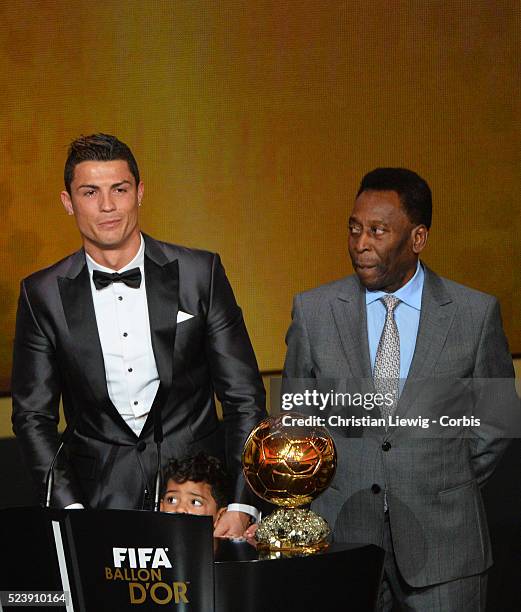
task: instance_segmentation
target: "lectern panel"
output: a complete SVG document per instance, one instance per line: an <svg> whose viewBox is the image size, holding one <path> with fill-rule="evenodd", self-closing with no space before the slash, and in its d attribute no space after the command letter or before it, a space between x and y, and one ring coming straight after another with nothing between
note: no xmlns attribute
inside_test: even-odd
<svg viewBox="0 0 521 612"><path fill-rule="evenodd" d="M211 517L136 511L103 510L86 512L70 512L67 521L67 533L73 561L75 593L80 609L99 612L132 609L143 611L163 609L173 609L179 612L213 612L213 573L212 522Z"/></svg>

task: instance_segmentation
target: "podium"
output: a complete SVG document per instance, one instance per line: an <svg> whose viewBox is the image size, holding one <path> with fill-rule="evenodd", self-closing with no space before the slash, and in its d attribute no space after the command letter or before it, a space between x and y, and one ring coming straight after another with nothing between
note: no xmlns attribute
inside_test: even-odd
<svg viewBox="0 0 521 612"><path fill-rule="evenodd" d="M312 556L291 558L261 559L255 548L245 542L217 541L215 552L211 517L121 510L59 510L36 508L12 508L0 510L0 533L3 560L0 575L0 592L66 593L66 599L45 605L40 598L39 609L73 612L118 612L174 609L180 612L283 612L314 610L318 607L333 611L337 609L360 612L374 610L382 573L384 552L377 547L334 544L325 551ZM1 610L7 612L16 608L6 603L4 594Z"/></svg>
<svg viewBox="0 0 521 612"><path fill-rule="evenodd" d="M344 612L363 612L375 610L383 570L384 550L373 545L333 544L327 549L311 556L269 559L261 559L255 549L246 543L223 542L216 553L215 568L215 610L219 612L314 612L318 609L334 612L338 610Z"/></svg>
<svg viewBox="0 0 521 612"><path fill-rule="evenodd" d="M63 591L67 594L66 611L111 612L127 610L155 610L173 607L177 610L214 612L213 527L211 517L123 510L59 510L35 508L13 508L0 511L0 534L4 559L9 559L8 563L4 563L0 577L0 591ZM3 602L4 610L11 609Z"/></svg>

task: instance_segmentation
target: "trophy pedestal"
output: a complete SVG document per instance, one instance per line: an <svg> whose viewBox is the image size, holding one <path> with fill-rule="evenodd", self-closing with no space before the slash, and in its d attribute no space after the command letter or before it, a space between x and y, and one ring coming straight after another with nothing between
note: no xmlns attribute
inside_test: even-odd
<svg viewBox="0 0 521 612"><path fill-rule="evenodd" d="M264 552L284 553L285 556L291 556L311 554L328 547L327 539L330 534L330 530L326 521L311 510L298 508L278 508L260 523L255 535L258 545L258 549Z"/></svg>

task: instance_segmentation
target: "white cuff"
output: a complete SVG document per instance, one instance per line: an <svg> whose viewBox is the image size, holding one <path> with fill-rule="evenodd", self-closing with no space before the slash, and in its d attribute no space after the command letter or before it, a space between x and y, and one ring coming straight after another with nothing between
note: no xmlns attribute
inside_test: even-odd
<svg viewBox="0 0 521 612"><path fill-rule="evenodd" d="M259 522L261 514L255 507L250 505L239 503L233 503L228 505L227 510L230 511L237 511L242 512L248 514L252 516L255 522Z"/></svg>
<svg viewBox="0 0 521 612"><path fill-rule="evenodd" d="M83 504L79 503L73 503L68 505L63 509L84 509L84 508Z"/></svg>

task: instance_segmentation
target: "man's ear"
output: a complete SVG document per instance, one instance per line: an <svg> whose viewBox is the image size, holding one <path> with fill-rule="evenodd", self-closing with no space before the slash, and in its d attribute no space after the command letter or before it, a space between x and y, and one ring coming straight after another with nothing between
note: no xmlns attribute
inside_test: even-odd
<svg viewBox="0 0 521 612"><path fill-rule="evenodd" d="M74 215L74 211L71 198L68 192L64 190L60 193L60 197L63 205L68 215Z"/></svg>
<svg viewBox="0 0 521 612"><path fill-rule="evenodd" d="M218 509L213 525L215 529L215 527L222 516L227 510L227 508L226 507L222 507Z"/></svg>
<svg viewBox="0 0 521 612"><path fill-rule="evenodd" d="M137 191L138 205L141 206L142 201L144 193L144 186L143 181L140 181L137 187Z"/></svg>
<svg viewBox="0 0 521 612"><path fill-rule="evenodd" d="M413 229L412 238L412 245L413 251L417 254L421 253L425 247L427 242L429 231L426 226L422 224L418 226Z"/></svg>

